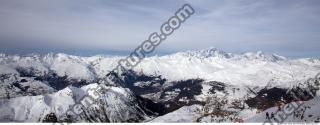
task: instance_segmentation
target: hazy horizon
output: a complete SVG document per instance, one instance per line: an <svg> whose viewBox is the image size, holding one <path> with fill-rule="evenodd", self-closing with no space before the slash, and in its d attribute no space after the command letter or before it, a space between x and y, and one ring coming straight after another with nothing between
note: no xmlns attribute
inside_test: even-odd
<svg viewBox="0 0 320 125"><path fill-rule="evenodd" d="M0 55L1 53L9 55L14 55L18 54L19 55L23 55L38 54L43 55L51 53L57 54L58 53L62 53L70 55L81 56L94 56L98 55L115 56L129 56L132 51L127 51L107 50L38 50L32 49L34 50L22 50L18 51L14 50L15 51L10 50L4 51L5 50L0 50ZM178 52L195 51L212 48L213 47L209 47L209 48L198 49L194 49L177 51L165 51L167 52L159 51L155 50L155 51L145 56L148 56L146 57L158 55L159 56L163 56L173 54ZM290 56L284 55L280 53L275 52L271 52L261 51L267 54L276 54L290 59L305 58L320 58L318 55L314 56L300 56L297 54L294 56ZM225 52L235 54L242 54L248 52L257 52L262 50L253 51L233 52L225 51L219 48L216 49L218 49Z"/></svg>

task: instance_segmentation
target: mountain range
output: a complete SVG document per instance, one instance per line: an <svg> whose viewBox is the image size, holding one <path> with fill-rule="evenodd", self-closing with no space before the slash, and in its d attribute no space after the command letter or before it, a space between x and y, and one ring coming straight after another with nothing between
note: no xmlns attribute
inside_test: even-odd
<svg viewBox="0 0 320 125"><path fill-rule="evenodd" d="M180 52L168 55L147 57L142 62L132 69L125 69L121 74L113 73L113 69L117 66L119 60L125 58L124 56L109 56L101 55L86 57L74 56L61 53L14 55L0 54L0 122L266 122L266 113L276 113L280 108L296 102L302 102L302 106L297 109L294 114L289 116L284 122L320 122L320 113L316 112L320 109L319 96L319 76L316 77L320 70L320 59L316 58L289 59L280 55L261 52L248 52L240 54L228 53L212 47L204 50ZM83 109L83 113L78 116L64 113L85 95L87 90L96 87L107 79L112 81L108 88L94 105ZM315 77L316 81L307 80ZM299 99L293 98L298 95ZM311 93L306 93L311 89Z"/></svg>

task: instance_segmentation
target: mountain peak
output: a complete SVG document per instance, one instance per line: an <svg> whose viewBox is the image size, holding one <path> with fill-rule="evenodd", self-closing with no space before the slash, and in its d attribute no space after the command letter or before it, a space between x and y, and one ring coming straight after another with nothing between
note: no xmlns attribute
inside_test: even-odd
<svg viewBox="0 0 320 125"><path fill-rule="evenodd" d="M271 54L260 51L256 51L258 52L248 52L244 53L241 55L240 56L241 58L245 58L251 60L256 60L271 61L276 62L274 61L279 61L286 60L286 58L282 56L275 54Z"/></svg>
<svg viewBox="0 0 320 125"><path fill-rule="evenodd" d="M204 49L200 50L196 50L181 52L174 54L176 56L191 57L204 58L217 57L215 58L230 59L232 58L237 59L256 60L267 61L271 61L273 62L286 60L288 59L284 57L276 54L272 54L266 53L262 51L251 52L247 52L240 54L236 54L228 53L217 48L213 47L211 47Z"/></svg>
<svg viewBox="0 0 320 125"><path fill-rule="evenodd" d="M201 58L217 57L222 58L230 58L234 56L230 53L227 53L214 47L208 47L210 48L199 50L193 51L189 51L177 53L178 55L187 56L191 56Z"/></svg>

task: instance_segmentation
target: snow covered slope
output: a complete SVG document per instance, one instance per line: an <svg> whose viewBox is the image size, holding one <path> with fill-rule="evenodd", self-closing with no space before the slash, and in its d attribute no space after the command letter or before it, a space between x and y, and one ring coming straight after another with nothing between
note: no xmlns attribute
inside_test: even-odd
<svg viewBox="0 0 320 125"><path fill-rule="evenodd" d="M0 122L42 122L48 114L53 113L58 118L62 118L66 117L66 111L73 105L83 97L88 89L96 88L98 84L91 84L80 88L72 87L68 87L55 93L36 96L27 96L14 98L9 100L5 99L0 101ZM86 107L80 117L74 116L70 117L74 119L69 119L70 121L75 122L100 122L107 122L105 121L113 122L140 121L138 120L149 118L146 114L142 109L137 103L134 95L130 91L123 88L115 87L111 87L106 93L105 92L98 102L94 105L90 107Z"/></svg>
<svg viewBox="0 0 320 125"><path fill-rule="evenodd" d="M290 108L285 111L292 113L284 117L283 113L282 113L278 115L275 113L279 110L278 109L277 107L273 107L262 112L258 113L254 110L250 109L241 111L237 116L237 117L241 118L241 120L236 118L232 119L234 121L230 121L230 119L223 121L219 121L222 122L235 122L258 123L271 123L269 122L277 123L281 122L282 123L319 123L320 121L320 115L319 111L320 107L320 98L318 97L317 97L313 99L308 101L300 102L298 103L302 103L300 107L294 110L293 109L290 105L297 105L292 103L291 103L284 106ZM203 112L203 106L199 105L193 105L191 106L185 106L177 110L167 114L163 116L160 116L150 121L145 121L148 122L164 123L163 122L169 123L186 122L190 123L191 122L197 122L197 119L202 118L201 122L219 122L213 120L218 120L218 118L203 118L204 113ZM266 118L266 113L268 112L269 114L273 113L275 114L275 118L270 119L270 120Z"/></svg>
<svg viewBox="0 0 320 125"><path fill-rule="evenodd" d="M292 113L286 117L288 118L283 117L283 113L280 115L275 115L275 118L270 120L266 119L266 112L271 113L269 114L274 113L276 114L278 108L277 107L273 107L262 112L257 114L248 114L242 117L246 118L245 119L245 122L269 122L280 121L285 123L300 122L308 122L310 123L315 122L319 123L320 121L320 111L319 113L320 105L320 97L317 97L313 99L308 101L300 102L298 103L302 105L294 111L293 109L295 108L289 106L293 105L297 105L298 102L293 102L284 106L289 108L285 111ZM280 118L282 117L286 119L284 119Z"/></svg>
<svg viewBox="0 0 320 125"><path fill-rule="evenodd" d="M166 122L168 123L183 122L189 123L192 122L196 122L196 119L201 116L200 111L201 109L202 111L202 106L200 105L194 105L190 106L186 106L179 109L173 112L167 114L163 116L160 116L148 122L162 123Z"/></svg>
<svg viewBox="0 0 320 125"><path fill-rule="evenodd" d="M142 72L145 74L153 75L157 74L162 76L170 81L174 81L195 78L201 78L210 81L218 81L230 84L254 86L264 86L271 82L280 86L291 86L297 82L295 81L303 81L310 77L315 76L320 70L320 66L319 59L299 59L289 60L284 57L273 54L266 54L262 52L246 53L239 55L227 53L213 48L208 50L192 51L184 52L166 56L158 57L156 56L147 58L139 65L134 69L138 72Z"/></svg>
<svg viewBox="0 0 320 125"><path fill-rule="evenodd" d="M126 57L114 56L101 56L83 57L64 54L51 54L41 55L37 54L23 55L12 55L0 54L0 121L42 122L48 114L53 113L58 116L85 94L86 90L102 83L107 78L112 80L111 88L95 107L85 110L85 114L79 119L72 119L73 122L139 122L156 117L155 114L160 116L150 121L155 122L226 122L255 121L249 118L239 117L243 114L249 113L254 119L256 110L267 110L281 101L288 103L292 101L286 92L300 87L304 89L311 86L301 84L313 77L320 72L320 59L311 58L295 59L290 59L274 54L268 54L260 51L237 54L228 53L215 48L203 49L205 50L181 52L169 55L147 57L132 70L124 70L120 76L110 71L117 66L119 60ZM173 117L184 112L188 115L178 120ZM255 104L257 98L266 98L266 100L258 100L259 104ZM207 107L219 105L219 110ZM200 109L200 113L190 113ZM92 119L95 115L98 119ZM273 95L274 91L279 94ZM307 101L311 98L301 101Z"/></svg>

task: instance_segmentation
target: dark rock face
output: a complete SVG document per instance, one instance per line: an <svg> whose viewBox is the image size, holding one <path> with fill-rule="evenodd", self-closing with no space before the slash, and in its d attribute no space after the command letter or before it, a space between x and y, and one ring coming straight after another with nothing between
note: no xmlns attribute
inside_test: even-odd
<svg viewBox="0 0 320 125"><path fill-rule="evenodd" d="M16 69L20 75L20 77L32 77L35 79L33 80L40 81L46 83L51 87L58 91L63 89L70 85L74 86L75 87L81 87L85 85L87 85L96 81L91 81L89 82L85 80L71 79L66 75L67 76L59 76L53 71L49 70L49 72L45 72L43 75L39 75L41 74L40 71L32 67L28 68L18 67ZM28 82L26 79L22 79L20 82Z"/></svg>
<svg viewBox="0 0 320 125"><path fill-rule="evenodd" d="M39 76L34 78L34 80L35 80L47 83L48 85L56 90L61 90L65 88L70 85L74 86L75 87L82 87L82 86L90 84L91 82L90 83L85 80L73 80L68 78L68 76L62 76L62 77L57 75L56 73L49 73L51 74L47 74L43 76Z"/></svg>
<svg viewBox="0 0 320 125"><path fill-rule="evenodd" d="M279 105L281 103L285 103L283 104L289 103L295 101L305 101L309 100L313 98L315 94L315 91L308 91L309 88L305 88L297 87L290 89L278 88L274 87L269 89L265 88L256 93L256 96L252 98L245 100L249 107L253 107L263 110Z"/></svg>
<svg viewBox="0 0 320 125"><path fill-rule="evenodd" d="M201 83L205 80L199 79L190 79L188 80L179 81L175 82L172 82L173 86L171 86L165 89L163 93L161 94L160 98L164 98L165 97L165 93L167 92L179 90L180 91L178 95L174 98L174 101L176 101L181 98L184 97L186 97L186 99L194 99L194 96L197 95L201 94L201 90L202 88Z"/></svg>
<svg viewBox="0 0 320 125"><path fill-rule="evenodd" d="M56 113L50 113L46 115L42 122L47 123L54 123L58 122L58 120L55 114Z"/></svg>
<svg viewBox="0 0 320 125"><path fill-rule="evenodd" d="M249 107L253 107L264 110L268 108L273 107L277 104L275 103L281 102L283 98L287 98L286 99L290 97L291 96L286 93L287 91L286 89L276 88L272 88L270 89L263 89L258 92L256 96L257 97L247 99L245 102L247 103Z"/></svg>
<svg viewBox="0 0 320 125"><path fill-rule="evenodd" d="M18 88L24 92L26 92L27 88L22 86L19 82L14 82L12 85Z"/></svg>
<svg viewBox="0 0 320 125"><path fill-rule="evenodd" d="M211 87L209 91L213 94L214 94L218 91L225 91L226 86L225 83L215 81L212 81L208 83L212 86L212 89Z"/></svg>
<svg viewBox="0 0 320 125"><path fill-rule="evenodd" d="M122 79L116 81L122 81L119 83L122 83L124 87L131 88L129 89L135 93L135 94L140 95L146 94L153 93L161 91L162 86L167 80L161 77L161 75L157 76L141 74L139 74L131 70L129 70L121 74ZM138 82L143 84L143 86L137 86L133 83L137 83ZM114 78L120 78L119 76L115 76ZM115 75L114 73L113 75Z"/></svg>
<svg viewBox="0 0 320 125"><path fill-rule="evenodd" d="M16 69L17 73L18 71L21 77L35 77L38 75L36 74L40 72L40 71L32 67L28 68L21 67L17 67Z"/></svg>
<svg viewBox="0 0 320 125"><path fill-rule="evenodd" d="M29 82L25 79L21 79L20 82Z"/></svg>
<svg viewBox="0 0 320 125"><path fill-rule="evenodd" d="M167 113L165 110L165 105L161 103L156 103L151 100L144 98L143 98L140 96L136 96L137 100L138 103L140 107L143 107L144 111L150 116L156 116L163 115Z"/></svg>
<svg viewBox="0 0 320 125"><path fill-rule="evenodd" d="M205 105L204 104L204 102L198 101L193 96L200 95L202 91L202 87L201 83L205 80L199 79L190 79L188 80L172 82L173 85L167 88L165 88L161 94L160 99L161 101L160 102L165 105L165 110L164 108L165 113L168 113L178 109L184 106L189 106L195 104Z"/></svg>

